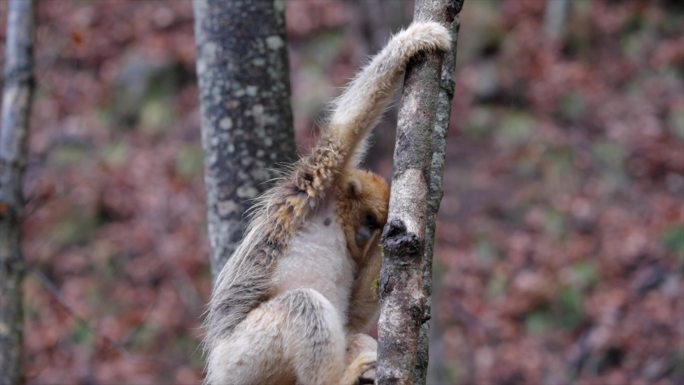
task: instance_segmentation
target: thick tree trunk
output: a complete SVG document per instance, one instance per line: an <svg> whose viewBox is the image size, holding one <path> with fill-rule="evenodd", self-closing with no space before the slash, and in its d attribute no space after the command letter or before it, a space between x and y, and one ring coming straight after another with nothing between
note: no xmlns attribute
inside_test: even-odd
<svg viewBox="0 0 684 385"><path fill-rule="evenodd" d="M245 229L245 212L268 186L267 182L275 176L271 172L276 166L294 161L295 153L290 94L285 17L285 4L283 0L194 0L194 5L197 48L197 67L202 115L202 134L205 153L209 237L212 248L211 265L214 277L233 252Z"/></svg>
<svg viewBox="0 0 684 385"><path fill-rule="evenodd" d="M453 92L453 58L446 58L443 75L441 54L435 53L415 59L408 65L400 106L394 160L394 168L388 222L383 235L385 257L380 284L381 311L379 325L379 341L378 384L424 384L428 360L428 323L430 316L431 271L435 220L442 194L441 182L445 153L445 137L449 119L451 99ZM416 3L414 20L437 20L455 29L458 25L457 16L464 0L423 0Z"/></svg>
<svg viewBox="0 0 684 385"><path fill-rule="evenodd" d="M33 0L11 0L8 9L3 99L2 100L2 125L0 129L0 385L19 384L21 376L22 329L23 325L22 310L22 293L21 286L24 273L21 254L20 224L23 204L22 187L22 180L27 154L27 142L29 118L33 89L33 61L34 11Z"/></svg>

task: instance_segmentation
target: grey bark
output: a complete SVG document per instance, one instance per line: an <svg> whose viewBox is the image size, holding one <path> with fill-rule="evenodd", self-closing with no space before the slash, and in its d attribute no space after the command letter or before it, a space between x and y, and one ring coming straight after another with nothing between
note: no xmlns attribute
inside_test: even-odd
<svg viewBox="0 0 684 385"><path fill-rule="evenodd" d="M428 309L430 321L423 324L420 331L420 335L415 383L421 383L421 379L425 379L428 368L428 351L435 351L441 359L438 349L432 350L429 343L430 330L435 330L438 322L432 311L432 300L433 288L432 284L434 244L437 216L443 195L443 178L446 156L446 141L451 115L451 109L455 88L455 78L454 74L457 55L457 42L460 25L459 13L463 4L462 0L457 6L456 13L451 21L452 41L452 50L444 56L441 72L440 85L432 142L432 157L430 175L430 186L428 196L428 215L425 236L426 240L422 267L424 280L423 285L424 294L428 299ZM432 367L432 373L436 378L431 383L439 383L445 380L444 363L439 359ZM433 332L432 336L439 337Z"/></svg>
<svg viewBox="0 0 684 385"><path fill-rule="evenodd" d="M245 230L245 213L257 197L269 187L267 182L275 176L272 171L278 166L295 160L295 148L292 121L284 1L280 0L193 0L197 51L197 68L202 118L202 133L206 170L205 180L208 198L208 228L212 251L211 262L212 272L215 276L235 249Z"/></svg>
<svg viewBox="0 0 684 385"><path fill-rule="evenodd" d="M433 53L414 60L408 65L400 105L394 159L394 165L388 221L383 234L383 244L385 257L380 283L381 310L378 330L379 334L378 361L378 384L424 384L427 370L432 258L434 235L434 224L442 195L442 177L445 155L445 138L449 120L451 99L453 95L453 69L455 57L446 58L444 67L441 53ZM457 17L464 0L423 0L416 3L414 20L434 20L456 29L459 25Z"/></svg>
<svg viewBox="0 0 684 385"><path fill-rule="evenodd" d="M11 0L8 8L7 31L1 125L0 130L0 384L5 385L18 384L21 380L22 333L23 322L21 286L24 274L20 245L21 241L20 228L23 204L22 181L27 155L27 142L29 119L33 89L34 0Z"/></svg>

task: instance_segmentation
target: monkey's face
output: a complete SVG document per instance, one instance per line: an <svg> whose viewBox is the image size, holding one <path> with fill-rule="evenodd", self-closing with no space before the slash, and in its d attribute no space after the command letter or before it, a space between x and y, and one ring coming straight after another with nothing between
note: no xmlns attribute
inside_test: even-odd
<svg viewBox="0 0 684 385"><path fill-rule="evenodd" d="M376 249L383 228L387 220L387 216L389 197L389 186L382 177L367 171L359 170L350 170L340 180L336 190L337 197L337 215L341 220L350 253L359 266L364 264Z"/></svg>

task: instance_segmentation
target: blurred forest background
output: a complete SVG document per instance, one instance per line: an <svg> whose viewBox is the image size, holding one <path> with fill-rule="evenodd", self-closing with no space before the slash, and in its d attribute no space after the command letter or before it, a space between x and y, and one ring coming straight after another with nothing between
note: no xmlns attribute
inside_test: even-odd
<svg viewBox="0 0 684 385"><path fill-rule="evenodd" d="M467 0L461 15L456 86L445 178L445 194L438 222L430 384L608 384L684 384L684 4L679 1L571 1L564 30L555 41L545 29L545 0ZM202 374L200 317L211 287L209 272L192 13L191 1L56 0L39 2L36 52L37 78L25 188L28 203L23 246L30 271L25 283L25 373L28 384L197 384ZM295 127L300 150L308 149L329 101L369 55L382 46L390 32L411 21L411 2L288 0L287 11ZM369 166L387 176L391 175L392 130L378 132ZM0 52L4 52L6 2L0 2ZM382 126L392 126L392 116Z"/></svg>

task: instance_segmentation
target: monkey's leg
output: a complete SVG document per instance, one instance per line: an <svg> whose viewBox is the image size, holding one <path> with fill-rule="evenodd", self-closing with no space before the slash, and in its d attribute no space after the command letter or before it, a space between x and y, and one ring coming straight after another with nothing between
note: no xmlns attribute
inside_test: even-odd
<svg viewBox="0 0 684 385"><path fill-rule="evenodd" d="M273 385L277 384L318 385L339 385L345 369L346 336L340 314L323 295L312 289L296 289L280 294L252 311L244 321L240 323L230 337L218 344L209 357L208 376L214 384L237 385Z"/></svg>
<svg viewBox="0 0 684 385"><path fill-rule="evenodd" d="M283 312L277 309L273 301L269 301L254 309L235 329L230 335L217 342L215 348L210 351L207 363L207 383L218 385L295 385L295 380L290 365L283 355L283 334L281 330L286 316Z"/></svg>
<svg viewBox="0 0 684 385"><path fill-rule="evenodd" d="M286 292L263 304L249 315L226 341L218 344L209 358L210 377L218 384L243 385L267 385L295 383L299 385L356 385L365 373L375 368L376 342L367 335L353 334L347 337L340 314L323 295L312 289L298 289Z"/></svg>
<svg viewBox="0 0 684 385"><path fill-rule="evenodd" d="M287 293L276 299L290 315L283 331L283 340L285 356L293 365L298 385L350 385L374 383L377 357L377 342L371 337L362 333L346 334L339 313L327 299L317 291L310 289L298 289Z"/></svg>
<svg viewBox="0 0 684 385"><path fill-rule="evenodd" d="M274 299L276 303L286 315L281 331L283 340L284 356L292 366L298 385L337 385L344 372L345 366L346 337L344 329L344 324L338 311L323 295L312 289L298 289L289 291Z"/></svg>

